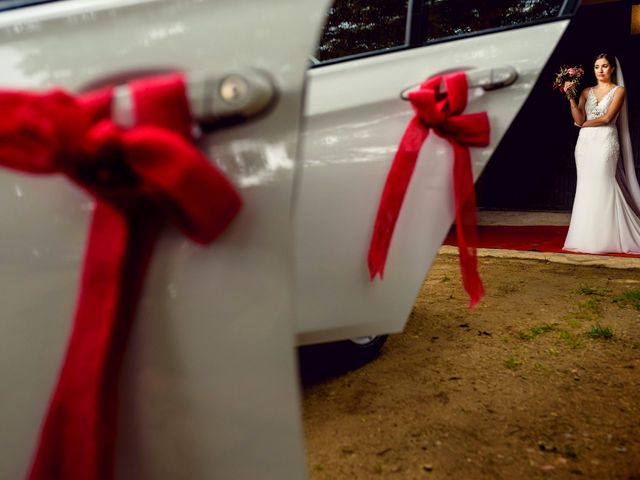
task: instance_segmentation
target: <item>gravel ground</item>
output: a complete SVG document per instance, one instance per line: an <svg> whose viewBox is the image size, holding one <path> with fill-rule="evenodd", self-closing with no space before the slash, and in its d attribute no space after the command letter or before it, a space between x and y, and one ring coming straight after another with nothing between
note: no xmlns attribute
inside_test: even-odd
<svg viewBox="0 0 640 480"><path fill-rule="evenodd" d="M539 478L640 479L640 273L639 269L565 264L541 260L482 257L479 263L488 294L477 309L469 310L459 279L457 256L445 252L440 254L423 286L404 333L390 338L378 359L362 368L334 378L317 379L304 387L304 417L309 469L311 479L535 479Z"/></svg>

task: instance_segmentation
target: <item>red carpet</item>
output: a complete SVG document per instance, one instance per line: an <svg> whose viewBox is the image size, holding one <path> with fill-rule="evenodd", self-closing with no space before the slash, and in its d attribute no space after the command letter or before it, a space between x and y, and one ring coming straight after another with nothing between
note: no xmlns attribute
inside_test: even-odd
<svg viewBox="0 0 640 480"><path fill-rule="evenodd" d="M507 249L529 251L573 253L561 250L568 230L568 226L531 225L523 226L478 226L478 248ZM444 241L444 245L457 245L455 231L453 227ZM640 258L640 254L629 254L613 253L606 255L626 257Z"/></svg>

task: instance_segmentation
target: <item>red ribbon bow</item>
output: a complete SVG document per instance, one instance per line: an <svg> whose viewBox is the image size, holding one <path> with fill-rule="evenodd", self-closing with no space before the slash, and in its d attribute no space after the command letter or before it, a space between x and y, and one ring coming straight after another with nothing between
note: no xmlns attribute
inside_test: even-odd
<svg viewBox="0 0 640 480"><path fill-rule="evenodd" d="M235 188L190 142L192 123L182 75L169 75L130 82L136 124L134 128L124 129L111 122L112 90L106 89L74 97L59 90L41 94L0 91L0 165L32 173L62 173L86 190L96 199L73 326L65 357L41 432L38 448L28 477L35 480L72 479L110 479L113 473L118 375L146 269L163 224L167 218L193 241L203 244L211 243L229 224L239 211L241 200Z"/></svg>
<svg viewBox="0 0 640 480"><path fill-rule="evenodd" d="M393 232L420 150L431 129L439 136L447 140L452 146L454 153L453 175L457 236L463 284L470 298L470 307L474 307L484 295L484 289L477 268L476 246L477 242L476 221L476 205L469 146L486 147L490 141L490 124L486 112L461 115L467 104L467 81L464 72L453 74L431 78L423 83L418 90L409 93L409 99L416 114L411 120L406 129L388 175L380 202L368 255L368 263L371 280L378 274L382 279ZM446 94L440 91L443 80L446 86Z"/></svg>

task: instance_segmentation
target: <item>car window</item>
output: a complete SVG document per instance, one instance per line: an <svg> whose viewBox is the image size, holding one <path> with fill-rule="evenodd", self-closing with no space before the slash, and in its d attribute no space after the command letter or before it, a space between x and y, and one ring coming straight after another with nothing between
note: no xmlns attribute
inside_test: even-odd
<svg viewBox="0 0 640 480"><path fill-rule="evenodd" d="M311 57L311 63L316 65L328 62L346 60L350 57L381 53L425 45L431 42L452 39L457 37L510 28L556 19L572 11L569 7L578 5L578 0L376 0L335 0L327 14L327 18L316 55Z"/></svg>
<svg viewBox="0 0 640 480"><path fill-rule="evenodd" d="M320 62L348 56L403 46L407 44L407 22L408 0L336 0L329 10L318 50L315 59Z"/></svg>
<svg viewBox="0 0 640 480"><path fill-rule="evenodd" d="M425 21L422 27L422 44L439 39L532 23L543 20L557 17L560 13L564 0L424 0L423 8Z"/></svg>

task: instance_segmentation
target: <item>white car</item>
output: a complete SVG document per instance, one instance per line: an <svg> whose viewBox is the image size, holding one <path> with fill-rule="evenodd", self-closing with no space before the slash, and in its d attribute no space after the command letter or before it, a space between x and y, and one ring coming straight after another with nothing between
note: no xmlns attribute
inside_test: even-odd
<svg viewBox="0 0 640 480"><path fill-rule="evenodd" d="M578 2L557 0L503 0L492 2L429 0L407 2L338 0L333 3L309 72L301 159L304 165L294 209L297 280L296 311L298 338L304 344L370 335L374 351L382 344L375 336L402 330L427 272L454 218L451 172L451 147L432 133L423 147L393 236L384 280L369 281L366 258L379 199L394 154L413 112L408 103L400 100L400 93L434 75L463 69L485 88L472 88L466 112L487 111L491 124L491 142L487 147L472 149L473 171L476 180L536 82L540 72L578 6ZM355 355L372 356L364 344L341 347Z"/></svg>
<svg viewBox="0 0 640 480"><path fill-rule="evenodd" d="M115 476L122 479L305 478L305 470L293 346L349 339L379 347L378 335L401 331L422 282L453 219L450 147L433 134L425 143L396 228L384 280L368 281L366 254L382 187L403 130L413 113L400 94L433 74L463 69L485 86L471 89L467 112L487 111L491 122L491 144L471 151L476 179L536 82L537 77L577 7L577 0L425 1L338 0L332 5L312 0L245 1L215 0L0 0L0 89L42 90L57 86L76 93L161 72L180 70L188 75L193 112L214 118L215 129L203 128L198 146L240 190L245 206L227 231L208 248L196 247L172 228L167 229L154 256L128 347L121 379ZM0 171L1 274L0 363L0 478L24 478L67 342L92 205L91 198L61 177L34 176L4 169ZM328 10L329 18L318 50L318 38ZM127 102L115 110L127 118ZM310 54L314 67L307 72Z"/></svg>

